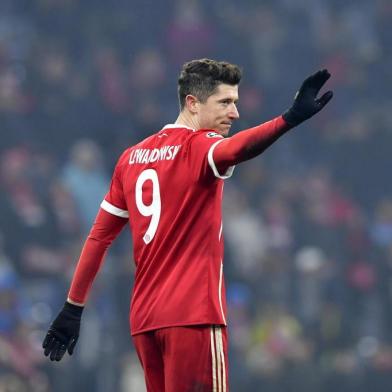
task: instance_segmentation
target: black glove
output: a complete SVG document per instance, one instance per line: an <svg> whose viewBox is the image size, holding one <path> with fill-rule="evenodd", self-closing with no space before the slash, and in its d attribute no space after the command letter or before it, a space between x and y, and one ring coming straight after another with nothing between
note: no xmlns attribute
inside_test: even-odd
<svg viewBox="0 0 392 392"><path fill-rule="evenodd" d="M333 91L329 91L317 99L317 95L322 87L331 76L327 69L323 69L310 76L305 80L297 93L296 93L292 107L286 111L283 115L284 120L290 125L294 127L317 113L329 102L333 95Z"/></svg>
<svg viewBox="0 0 392 392"><path fill-rule="evenodd" d="M72 355L75 346L79 336L81 317L84 307L78 306L65 302L64 306L56 318L51 325L43 342L42 346L44 349L44 355L47 356L50 354L50 361L60 361L68 349L69 355Z"/></svg>

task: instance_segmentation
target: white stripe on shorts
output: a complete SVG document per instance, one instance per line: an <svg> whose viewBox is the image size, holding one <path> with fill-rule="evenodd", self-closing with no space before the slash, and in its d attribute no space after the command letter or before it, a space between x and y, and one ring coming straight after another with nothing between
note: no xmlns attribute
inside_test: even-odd
<svg viewBox="0 0 392 392"><path fill-rule="evenodd" d="M214 327L211 327L210 334L211 332L211 345L212 365L212 370L213 388L213 392L217 392L217 388L216 369L216 364L215 345Z"/></svg>
<svg viewBox="0 0 392 392"><path fill-rule="evenodd" d="M223 347L222 328L214 325L211 329L211 344L212 366L213 392L226 392L226 374L224 352Z"/></svg>
<svg viewBox="0 0 392 392"><path fill-rule="evenodd" d="M222 365L222 392L226 392L226 374L225 363L223 346L222 329L220 326L217 332L218 332L218 338L220 350L217 352L220 352L221 359Z"/></svg>

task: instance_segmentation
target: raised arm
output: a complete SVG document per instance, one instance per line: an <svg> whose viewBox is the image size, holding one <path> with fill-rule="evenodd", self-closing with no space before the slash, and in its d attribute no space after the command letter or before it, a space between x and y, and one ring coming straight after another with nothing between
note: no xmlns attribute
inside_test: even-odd
<svg viewBox="0 0 392 392"><path fill-rule="evenodd" d="M220 172L224 172L228 167L250 159L260 154L286 132L319 112L329 102L333 95L332 91L328 91L319 98L316 97L322 87L330 77L330 73L325 69L319 71L305 79L295 96L292 106L282 115L272 120L255 127L239 132L231 137L222 140L216 147L213 153L213 157L215 164Z"/></svg>

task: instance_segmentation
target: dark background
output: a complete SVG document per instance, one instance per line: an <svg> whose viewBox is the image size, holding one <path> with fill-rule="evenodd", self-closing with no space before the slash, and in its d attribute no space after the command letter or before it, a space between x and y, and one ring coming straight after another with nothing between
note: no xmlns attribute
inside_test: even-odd
<svg viewBox="0 0 392 392"><path fill-rule="evenodd" d="M307 75L326 66L333 75L327 86L335 91L335 97L322 113L285 136L261 156L237 167L232 178L225 183L224 232L226 242L225 267L229 309L230 377L232 391L392 391L392 192L390 148L392 140L392 55L391 0L279 0L271 1L197 0L157 1L0 0L0 391L144 391L143 378L129 334L128 311L133 271L132 252L128 230L115 242L95 283L83 319L81 336L74 356L55 364L44 358L40 345L48 326L64 302L81 246L108 186L113 167L122 150L177 119L176 81L182 62L203 56L237 63L244 69L239 108L241 119L234 125L234 132L271 119L289 107L297 88Z"/></svg>

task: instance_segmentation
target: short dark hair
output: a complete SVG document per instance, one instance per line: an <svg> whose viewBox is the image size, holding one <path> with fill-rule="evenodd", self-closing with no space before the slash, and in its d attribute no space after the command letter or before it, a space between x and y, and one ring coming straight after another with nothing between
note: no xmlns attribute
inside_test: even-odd
<svg viewBox="0 0 392 392"><path fill-rule="evenodd" d="M242 75L242 71L237 65L222 61L218 61L205 58L203 59L193 60L184 64L178 79L178 95L180 107L180 110L184 109L186 96L190 94L195 96L203 103L214 93L219 84L239 85Z"/></svg>

